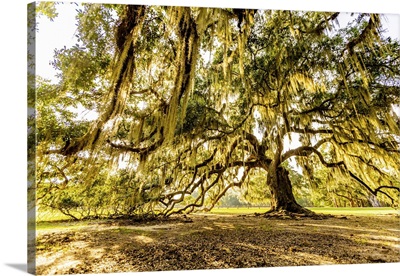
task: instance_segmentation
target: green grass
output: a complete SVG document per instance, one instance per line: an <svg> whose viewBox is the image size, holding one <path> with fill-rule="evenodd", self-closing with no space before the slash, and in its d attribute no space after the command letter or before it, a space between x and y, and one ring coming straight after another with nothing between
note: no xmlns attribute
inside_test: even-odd
<svg viewBox="0 0 400 276"><path fill-rule="evenodd" d="M229 207L231 208L215 208L210 211L210 213L215 214L235 214L239 215L241 214L245 214L262 213L267 211L270 209L267 207L243 207L237 207L239 208L233 207Z"/></svg>
<svg viewBox="0 0 400 276"><path fill-rule="evenodd" d="M390 207L341 207L337 208L333 207L315 207L311 208L308 208L317 213L327 214L338 215L345 215L366 216L386 215L389 214L399 214L399 210L394 209Z"/></svg>
<svg viewBox="0 0 400 276"><path fill-rule="evenodd" d="M58 211L37 211L36 216L36 222L42 222L57 221L61 221L72 220L72 218L66 215L65 215ZM75 214L73 215L77 215L79 214Z"/></svg>
<svg viewBox="0 0 400 276"><path fill-rule="evenodd" d="M88 220L75 221L70 217L61 213L62 212L49 210L47 211L41 211L36 213L36 230L41 230L56 229L60 230L67 229L81 228L79 227L87 225L91 222ZM78 217L78 214L73 214Z"/></svg>
<svg viewBox="0 0 400 276"><path fill-rule="evenodd" d="M388 207L341 207L337 208L333 207L310 207L309 209L317 213L336 215L341 215L368 216L372 216L392 214L400 214L399 210ZM38 230L53 229L78 228L89 223L89 221L78 221L80 222L70 221L70 217L64 215L59 212L43 212L38 214L36 222L36 229ZM270 209L267 207L243 207L237 208L234 207L230 208L215 208L209 212L212 214L231 215L241 215L259 213L264 213Z"/></svg>
<svg viewBox="0 0 400 276"><path fill-rule="evenodd" d="M371 216L391 214L399 214L399 211L389 207L337 207L339 208L333 207L311 207L307 208L317 213L325 214L338 215L344 215L367 216ZM210 213L217 214L234 214L238 215L243 214L262 213L267 211L270 209L267 207L249 207L251 208L243 207L238 208L214 208Z"/></svg>

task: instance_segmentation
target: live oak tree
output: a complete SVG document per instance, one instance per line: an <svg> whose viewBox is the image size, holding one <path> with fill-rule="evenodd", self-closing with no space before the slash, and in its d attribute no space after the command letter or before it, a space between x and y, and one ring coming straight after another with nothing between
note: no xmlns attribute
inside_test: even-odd
<svg viewBox="0 0 400 276"><path fill-rule="evenodd" d="M288 168L289 162L295 163L298 171L311 182L318 168L324 167L324 186L330 191L358 191L367 197L372 196L398 205L400 170L400 123L398 112L400 101L400 43L385 36L381 25L382 16L375 14L358 14L349 16L349 22L339 24L341 13L257 10L214 8L84 4L77 14L77 46L57 50L53 64L60 72L58 85L38 80L37 119L38 188L50 206L56 207L58 200L67 188L90 191L96 183L104 186L110 196L102 207L108 210L117 203L125 206L117 212L130 214L156 212L165 215L192 211L198 208L210 209L233 187L269 193L271 212L282 211L312 215L311 211L299 205L295 198ZM80 106L98 113L97 119L90 121L76 117L70 106ZM80 202L71 193L61 201L68 207Z"/></svg>

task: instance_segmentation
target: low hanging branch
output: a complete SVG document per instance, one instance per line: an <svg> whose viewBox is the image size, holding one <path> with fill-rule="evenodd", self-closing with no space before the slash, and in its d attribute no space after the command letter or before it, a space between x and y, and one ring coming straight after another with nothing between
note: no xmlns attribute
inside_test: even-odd
<svg viewBox="0 0 400 276"><path fill-rule="evenodd" d="M239 187L239 189L247 178L250 168L249 167L245 167L245 169L241 178L238 182L234 182L226 186L223 190L213 201L210 207L209 207L203 210L208 211L214 208L214 207L219 201L226 193L227 191L233 187Z"/></svg>
<svg viewBox="0 0 400 276"><path fill-rule="evenodd" d="M392 189L396 190L400 193L400 188L395 186L382 185L374 189L367 184L360 178L348 169L344 161L334 162L327 162L324 158L322 154L316 149L324 143L329 141L331 138L325 139L317 143L314 147L310 146L304 146L291 150L287 151L281 158L282 162L293 156L308 156L313 153L317 155L321 163L326 167L331 168L343 166L352 178L363 186L372 194L376 196L379 192L383 194L389 198L393 204L394 200L388 193L381 190L384 189Z"/></svg>
<svg viewBox="0 0 400 276"><path fill-rule="evenodd" d="M243 160L238 160L232 161L230 160L233 153L239 144L239 140L235 139L231 144L228 151L225 155L224 161L214 164L210 163L216 158L217 150L215 148L211 156L194 166L188 169L193 170L193 174L190 181L185 185L185 189L164 195L160 200L163 205L167 207L164 214L168 216L172 214L183 212L187 210L191 210L196 207L202 207L204 203L204 199L207 192L213 188L220 180L225 171L230 168L238 167L242 167L246 168L244 173L240 181L236 183L233 183L224 188L223 192L218 195L218 199L222 197L230 187L236 186L240 186L246 178L250 169L257 167L262 167L262 162L267 162L267 158L263 158L263 161L257 159ZM192 194L197 188L200 188L201 192L197 197L194 202L186 205L178 210L173 210L176 204L183 202L184 196ZM249 134L246 136L251 142L255 143L253 135ZM201 168L207 168L199 177L198 173ZM208 185L203 185L214 177L216 178ZM179 195L179 199L175 197ZM207 169L209 166L212 169ZM213 206L216 202L215 200Z"/></svg>
<svg viewBox="0 0 400 276"><path fill-rule="evenodd" d="M390 195L380 189L387 188L394 189L398 191L400 194L400 188L393 186L386 186L386 185L378 187L379 188L374 189L370 188L367 184L353 173L350 171L348 171L350 176L362 185L371 193L376 196L377 196L378 192L382 193L383 194L389 198L391 201L393 205L394 201L394 200Z"/></svg>

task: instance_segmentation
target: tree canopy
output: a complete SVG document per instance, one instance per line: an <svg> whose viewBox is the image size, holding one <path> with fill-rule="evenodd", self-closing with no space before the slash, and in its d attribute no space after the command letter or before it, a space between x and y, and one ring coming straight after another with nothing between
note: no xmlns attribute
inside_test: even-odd
<svg viewBox="0 0 400 276"><path fill-rule="evenodd" d="M352 14L347 22L340 22L340 13L192 7L174 7L108 4L83 4L77 15L77 43L74 47L57 49L52 64L59 72L59 82L54 84L37 76L35 87L28 96L36 110L36 131L29 141L32 149L36 146L36 182L33 188L38 205L55 208L76 218L72 210L79 211L81 216L155 213L164 215L213 208L232 188L241 191L244 198L267 198L272 211L310 213L295 200L300 196L323 198L324 204L337 205L338 199L367 204L378 201L390 205L398 205L400 188L400 41L385 36L382 26L382 14ZM95 120L88 120L76 115L77 107L99 114ZM56 16L52 6L45 8Z"/></svg>

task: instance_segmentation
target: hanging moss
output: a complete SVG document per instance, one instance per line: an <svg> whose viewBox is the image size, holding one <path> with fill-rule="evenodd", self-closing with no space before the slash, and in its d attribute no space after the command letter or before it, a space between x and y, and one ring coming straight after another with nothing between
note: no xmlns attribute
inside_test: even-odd
<svg viewBox="0 0 400 276"><path fill-rule="evenodd" d="M381 107L386 103L395 103L387 94L384 103L377 104L378 98L374 93L383 89L377 76L387 73L373 69L378 66L374 58L382 53L374 41L379 20L372 15L363 28L334 39L324 33L334 18L334 14L261 11L256 16L249 11L179 7L146 7L129 5L122 13L115 32L116 51L111 75L107 77L110 88L104 97L99 120L95 122L86 135L65 146L60 152L70 157L80 151L84 160L75 168L84 169L82 180L92 184L102 166L110 168L110 173L105 179L110 182L118 168L122 152L128 152L129 163L123 180L130 190L125 192L127 208L132 212L144 212L155 209L158 203L164 204L167 215L183 204L186 212L207 203L209 196L214 203L230 188L247 180L248 186L256 183L246 175L254 168L263 173L271 187L278 189L281 180L288 188L290 183L282 160L290 157L283 144L283 137L295 137L294 132L301 136L299 149L290 151L303 168L304 175L315 181L320 167L325 166L334 192L340 183L350 182L351 189L364 180L374 187L383 183L393 184L399 168L398 149L395 138L399 132L397 118ZM58 146L64 143L61 138L41 146ZM320 181L312 183L314 190L322 186ZM85 148L92 153L87 158L83 155ZM137 107L139 102L146 102L146 108ZM391 79L398 75L394 65ZM246 171L243 180L238 176L242 170ZM352 180L351 171L359 180ZM365 49L374 46L374 52ZM201 56L206 52L210 59ZM261 135L256 137L256 127ZM330 142L318 144L325 139Z"/></svg>

